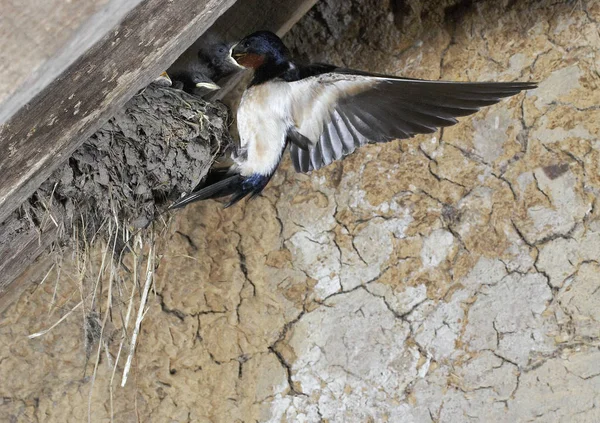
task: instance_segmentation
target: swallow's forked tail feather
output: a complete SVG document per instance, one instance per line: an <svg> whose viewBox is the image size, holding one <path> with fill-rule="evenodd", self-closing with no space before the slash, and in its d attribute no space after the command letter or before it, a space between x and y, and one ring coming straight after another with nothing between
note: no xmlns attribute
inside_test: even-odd
<svg viewBox="0 0 600 423"><path fill-rule="evenodd" d="M265 176L256 174L249 177L244 177L238 174L230 175L226 175L220 174L224 178L212 183L210 183L215 180L214 176L209 175L206 181L200 185L191 193L181 198L171 205L168 209L173 209L182 208L189 204L197 201L224 197L232 195L225 207L229 207L249 195L253 198L260 193L268 183L272 175ZM207 181L210 185L206 185Z"/></svg>

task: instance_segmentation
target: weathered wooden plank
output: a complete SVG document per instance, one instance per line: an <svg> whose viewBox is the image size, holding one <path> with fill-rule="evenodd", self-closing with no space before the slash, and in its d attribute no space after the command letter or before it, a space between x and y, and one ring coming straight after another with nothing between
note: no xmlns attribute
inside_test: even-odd
<svg viewBox="0 0 600 423"><path fill-rule="evenodd" d="M58 227L49 219L40 227L36 228L33 224L23 227L23 222L18 219L13 215L6 221L0 224L0 299L4 294L7 286L17 277L26 270L29 265L48 248L57 237ZM14 239L5 239L9 236L15 236L15 227L19 228Z"/></svg>
<svg viewBox="0 0 600 423"><path fill-rule="evenodd" d="M0 0L0 38L2 45L0 52L0 123L4 123L9 117L37 94L94 44L104 36L130 11L143 0L79 0L75 2L60 0Z"/></svg>
<svg viewBox="0 0 600 423"><path fill-rule="evenodd" d="M211 30L213 29L226 40L237 40L250 33L259 30L269 30L274 32L281 36L288 32L291 28L316 2L316 0L239 0L236 4L222 15L217 21Z"/></svg>
<svg viewBox="0 0 600 423"><path fill-rule="evenodd" d="M162 0L147 0L131 11L121 23L35 98L31 103L17 112L0 130L0 173L4 177L0 186L0 222L4 221L51 173L67 157L138 90L146 85L201 35L235 0L179 0L175 2L166 2Z"/></svg>

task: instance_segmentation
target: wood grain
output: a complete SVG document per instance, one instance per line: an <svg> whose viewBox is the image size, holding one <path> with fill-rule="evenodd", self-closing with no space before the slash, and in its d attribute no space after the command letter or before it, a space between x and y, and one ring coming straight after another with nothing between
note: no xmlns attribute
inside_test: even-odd
<svg viewBox="0 0 600 423"><path fill-rule="evenodd" d="M231 41L238 40L247 35L255 31L262 30L269 30L274 32L281 36L288 32L291 28L316 2L316 0L239 0L235 5L222 15L211 29L215 31L225 39Z"/></svg>
<svg viewBox="0 0 600 423"><path fill-rule="evenodd" d="M79 0L75 2L56 0L0 0L0 38L2 45L0 52L0 123L4 123L13 114L49 84L79 57L118 24L130 10L139 4L143 0Z"/></svg>
<svg viewBox="0 0 600 423"><path fill-rule="evenodd" d="M58 227L49 220L37 228L32 225L24 228L18 232L18 237L11 240L7 240L5 235L13 233L12 229L17 225L20 226L23 222L18 220L14 215L0 225L0 244L0 298L3 297L7 287L12 283L14 279L23 273L35 259L48 249L51 244L57 237Z"/></svg>
<svg viewBox="0 0 600 423"><path fill-rule="evenodd" d="M60 163L69 157L78 146L98 129L120 107L137 91L147 85L211 25L236 0L181 0L170 2L159 0L147 0L130 12L123 22L79 59L65 72L45 89L29 104L17 112L0 130L0 169L3 178L0 184L0 222L4 221L25 199L29 197Z"/></svg>

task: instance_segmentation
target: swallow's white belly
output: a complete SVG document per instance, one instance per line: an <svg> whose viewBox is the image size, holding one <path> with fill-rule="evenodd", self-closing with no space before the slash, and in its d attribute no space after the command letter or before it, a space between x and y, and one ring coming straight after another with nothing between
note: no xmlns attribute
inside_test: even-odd
<svg viewBox="0 0 600 423"><path fill-rule="evenodd" d="M246 151L247 155L243 160L237 161L237 166L241 175L248 176L253 174L270 175L278 165L285 146L285 141L288 128L292 125L290 91L289 83L282 81L272 81L251 87L244 92L237 113L237 122L241 148Z"/></svg>

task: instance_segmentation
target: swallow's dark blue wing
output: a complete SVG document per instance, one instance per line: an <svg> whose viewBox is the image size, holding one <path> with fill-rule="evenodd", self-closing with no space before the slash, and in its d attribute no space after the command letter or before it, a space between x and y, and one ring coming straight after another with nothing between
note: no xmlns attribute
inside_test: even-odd
<svg viewBox="0 0 600 423"><path fill-rule="evenodd" d="M371 75L341 69L333 72L305 78L291 83L292 89L293 119L298 136L289 138L292 143L290 151L296 171L303 172L318 169L353 152L359 147L370 142L385 142L395 139L408 138L418 134L435 132L437 128L457 124L456 117L465 116L476 112L479 108L497 103L503 98L514 95L523 90L535 88L535 83L521 82L457 82L431 81ZM295 139L301 139L304 143L296 143Z"/></svg>

